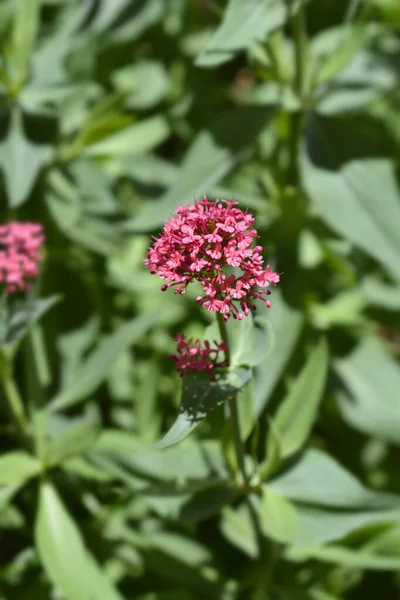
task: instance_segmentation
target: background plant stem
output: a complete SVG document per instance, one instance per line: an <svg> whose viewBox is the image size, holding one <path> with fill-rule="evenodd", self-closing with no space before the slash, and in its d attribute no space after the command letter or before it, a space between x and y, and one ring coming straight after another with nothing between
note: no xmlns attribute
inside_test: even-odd
<svg viewBox="0 0 400 600"><path fill-rule="evenodd" d="M293 89L302 104L305 90L305 74L306 52L306 42L307 44L304 7L301 1L293 14L292 21L292 29L294 45L294 54L295 70L293 84ZM301 139L302 115L302 106L299 109L291 113L290 117L291 121L290 134L290 164L289 168L290 182L293 186L298 184L298 165L299 147Z"/></svg>
<svg viewBox="0 0 400 600"><path fill-rule="evenodd" d="M246 472L243 447L240 432L237 403L237 396L233 396L228 399L230 419L231 420L232 432L235 449L238 468L241 473L244 483L248 484L249 480ZM230 357L229 340L225 321L221 313L217 313L217 319L222 341L226 343L225 357L229 363L230 361Z"/></svg>
<svg viewBox="0 0 400 600"><path fill-rule="evenodd" d="M29 427L21 397L15 382L11 375L5 373L2 377L2 384L10 412L21 438L25 441L29 436Z"/></svg>

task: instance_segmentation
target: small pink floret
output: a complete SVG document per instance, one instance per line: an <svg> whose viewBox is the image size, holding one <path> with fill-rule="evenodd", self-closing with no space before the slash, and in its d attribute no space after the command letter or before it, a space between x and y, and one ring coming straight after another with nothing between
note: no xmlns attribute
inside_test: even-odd
<svg viewBox="0 0 400 600"><path fill-rule="evenodd" d="M202 371L208 371L212 380L213 376L212 370L218 367L225 367L229 365L225 358L219 359L219 353L224 351L228 348L224 342L220 343L214 341L215 348L211 348L209 341L204 341L204 348L198 339L194 343L192 338L186 341L186 336L179 334L174 338L177 343L177 354L171 355L170 358L174 359L176 363L176 368L181 376L190 373Z"/></svg>
<svg viewBox="0 0 400 600"><path fill-rule="evenodd" d="M271 293L266 289L271 282L275 286L280 280L279 274L271 271L269 264L265 269L261 245L252 246L255 238L260 237L254 227L254 217L248 212L244 212L237 207L237 202L223 200L215 202L205 199L186 206L178 206L176 214L165 225L159 238L156 239L149 250L145 264L152 274L156 273L169 283L162 286L162 291L172 286L176 286L175 293L184 293L188 284L196 280L203 286L204 296L198 296L197 301L210 311L223 313L225 321L231 316L240 319L255 309L254 300L259 299L269 308L271 302L265 298ZM234 267L242 272L237 275L228 274ZM240 306L241 312L236 305Z"/></svg>
<svg viewBox="0 0 400 600"><path fill-rule="evenodd" d="M36 278L38 274L38 264L41 259L41 247L45 239L41 224L26 222L11 221L3 225L0 225L0 282L5 284L5 293L10 294L18 292L22 292L30 289L32 280Z"/></svg>

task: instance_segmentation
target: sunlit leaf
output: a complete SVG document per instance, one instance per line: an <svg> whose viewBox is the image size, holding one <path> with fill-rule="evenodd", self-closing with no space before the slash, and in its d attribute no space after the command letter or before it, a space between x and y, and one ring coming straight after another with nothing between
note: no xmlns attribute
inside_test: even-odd
<svg viewBox="0 0 400 600"><path fill-rule="evenodd" d="M103 600L122 600L122 596L117 591L92 556L86 549L78 528L66 510L54 487L49 483L42 483L40 490L38 512L35 527L35 539L40 558L49 578L68 600L90 600L97 595L100 589Z"/></svg>

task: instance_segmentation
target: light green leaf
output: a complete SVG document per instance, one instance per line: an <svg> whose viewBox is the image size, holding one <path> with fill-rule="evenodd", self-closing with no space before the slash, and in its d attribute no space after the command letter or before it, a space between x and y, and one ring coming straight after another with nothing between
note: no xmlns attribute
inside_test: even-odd
<svg viewBox="0 0 400 600"><path fill-rule="evenodd" d="M80 532L63 505L54 487L49 483L43 483L40 488L38 512L35 527L35 539L40 558L49 578L59 591L69 600L92 600L98 596L100 589L102 600L122 600L122 596L117 592L102 570L85 548Z"/></svg>
<svg viewBox="0 0 400 600"><path fill-rule="evenodd" d="M244 2L240 0L230 0L225 11L224 19L205 50L200 55L195 62L196 66L215 66L232 59L238 51L246 49L252 43L259 40L265 40L270 33L284 24L288 11L283 0L248 0Z"/></svg>
<svg viewBox="0 0 400 600"><path fill-rule="evenodd" d="M184 375L182 385L182 397L178 417L170 429L160 441L153 444L153 448L165 448L182 440L215 408L224 401L238 393L251 379L251 369L239 367L231 370L214 372L215 380L210 380L208 373L201 372Z"/></svg>
<svg viewBox="0 0 400 600"><path fill-rule="evenodd" d="M178 204L185 205L198 195L202 196L211 192L214 188L245 154L248 147L252 144L267 121L271 118L273 111L257 107L242 107L222 114L211 126L210 129L200 132L186 154L175 183L158 202L141 215L127 222L125 226L129 232L146 232L151 231L163 225L165 218L175 211Z"/></svg>
<svg viewBox="0 0 400 600"><path fill-rule="evenodd" d="M24 133L22 120L22 116L18 108L14 108L11 117L6 137L0 142L0 166L4 174L9 205L13 207L19 206L26 201L29 195L37 177L43 165L49 160L51 152L51 146L44 144L34 144L28 140Z"/></svg>
<svg viewBox="0 0 400 600"><path fill-rule="evenodd" d="M386 139L381 129L373 122L366 120L328 119L312 116L309 122L307 136L307 147L301 156L301 167L304 184L312 202L313 211L325 221L327 225L381 263L390 275L400 279L400 198L394 170L390 160L381 156L387 151L384 147ZM351 143L343 145L343 139L350 139ZM382 198L381 202L376 202L377 197Z"/></svg>
<svg viewBox="0 0 400 600"><path fill-rule="evenodd" d="M98 423L92 420L85 419L81 419L76 423L74 423L68 427L56 437L51 440L46 449L43 460L48 466L54 466L62 463L70 458L84 453L94 444L99 433L99 427Z"/></svg>
<svg viewBox="0 0 400 600"><path fill-rule="evenodd" d="M385 348L376 341L367 340L356 347L349 355L342 359L335 359L334 368L349 392L349 396L341 393L337 394L338 404L344 418L354 427L364 432L395 444L400 444L400 406L399 402L400 374L398 365Z"/></svg>
<svg viewBox="0 0 400 600"><path fill-rule="evenodd" d="M129 94L126 101L127 108L136 109L147 109L151 108L158 103L163 100L168 90L169 80L165 68L162 63L152 60L143 60L132 66L127 66L118 70L113 74L112 79L114 85L117 91Z"/></svg>
<svg viewBox="0 0 400 600"><path fill-rule="evenodd" d="M400 519L400 509L371 510L369 509L332 511L332 509L322 509L315 507L300 505L296 505L296 509L299 525L296 537L293 541L293 547L300 551L304 548L315 547L321 547L325 544L343 539L350 534L362 530L363 528L375 526L384 526L399 523Z"/></svg>
<svg viewBox="0 0 400 600"><path fill-rule="evenodd" d="M111 156L140 154L152 150L166 139L170 132L168 124L165 118L161 116L154 116L142 120L137 123L118 132L101 141L86 147L82 153L88 156Z"/></svg>
<svg viewBox="0 0 400 600"><path fill-rule="evenodd" d="M28 75L30 62L35 44L39 26L40 8L40 4L39 0L16 0L16 9L11 39L11 45L8 59L13 77L19 84L22 84Z"/></svg>
<svg viewBox="0 0 400 600"><path fill-rule="evenodd" d="M238 548L248 556L253 559L258 558L260 551L258 541L257 532L255 527L253 515L251 514L252 508L247 504L242 504L239 508L234 508L227 506L223 509L220 527L223 535L229 542Z"/></svg>
<svg viewBox="0 0 400 600"><path fill-rule="evenodd" d="M39 461L31 455L21 451L16 451L3 454L0 458L0 485L9 484L18 484L23 483L30 478L38 474L41 466Z"/></svg>
<svg viewBox="0 0 400 600"><path fill-rule="evenodd" d="M228 475L219 444L216 440L195 441L191 438L187 438L178 446L169 447L162 452L151 451L143 448L143 442L139 441L130 434L115 430L108 430L102 432L94 447L90 452L90 458L99 455L114 459L132 472L155 480L168 481L180 480L201 482L201 487L208 487L212 479L225 480Z"/></svg>
<svg viewBox="0 0 400 600"><path fill-rule="evenodd" d="M361 288L369 304L380 307L386 310L396 311L400 311L400 285L395 286L387 284L371 276L372 277L365 277L362 282Z"/></svg>
<svg viewBox="0 0 400 600"><path fill-rule="evenodd" d="M362 325L365 319L362 313L367 304L364 294L358 289L350 289L342 292L332 298L327 302L323 304L313 304L310 311L313 322L316 327L322 330L326 330L334 326L351 327Z"/></svg>
<svg viewBox="0 0 400 600"><path fill-rule="evenodd" d="M274 491L270 486L264 485L262 489L262 496L260 510L261 526L266 536L282 543L291 543L295 537L298 529L298 520L296 512L291 503L285 498Z"/></svg>
<svg viewBox="0 0 400 600"><path fill-rule="evenodd" d="M297 561L307 561L311 559L316 559L320 561L340 565L347 568L358 569L385 570L391 570L398 571L400 567L400 558L380 556L357 549L351 549L340 546L330 546L324 547L316 546L313 547L290 550L287 554L287 558Z"/></svg>
<svg viewBox="0 0 400 600"><path fill-rule="evenodd" d="M122 324L117 330L100 343L98 347L91 353L81 365L77 372L74 380L68 383L66 387L54 398L50 406L51 411L58 410L75 404L94 392L97 388L107 377L112 364L117 354L131 347L137 340L141 338L157 319L160 313L159 309Z"/></svg>
<svg viewBox="0 0 400 600"><path fill-rule="evenodd" d="M260 365L266 358L271 348L271 333L265 313L262 315L256 315L255 317L251 314L241 320L231 319L228 323L229 346L231 349L231 364L233 367L238 366L245 366L254 367Z"/></svg>
<svg viewBox="0 0 400 600"><path fill-rule="evenodd" d="M285 473L270 481L269 485L277 492L292 500L305 503L341 508L384 508L400 508L400 499L395 495L372 491L364 487L354 476L328 455L318 449L311 449L304 454L300 461Z"/></svg>
<svg viewBox="0 0 400 600"><path fill-rule="evenodd" d="M271 352L265 360L255 371L255 412L258 417L261 414L265 407L289 359L300 334L303 321L303 316L301 312L289 306L283 299L281 292L276 288L273 295L272 306L267 315L272 331L274 334Z"/></svg>
<svg viewBox="0 0 400 600"><path fill-rule="evenodd" d="M293 384L288 395L279 407L274 420L274 425L280 436L281 458L285 458L301 449L308 437L314 423L326 380L328 364L328 348L326 342L323 338L313 351L299 376Z"/></svg>
<svg viewBox="0 0 400 600"><path fill-rule="evenodd" d="M316 76L316 84L319 85L329 81L346 66L363 47L368 39L368 28L363 25L356 24L345 27L336 27L328 30L324 29L322 33L316 35L311 43L311 53L319 66Z"/></svg>

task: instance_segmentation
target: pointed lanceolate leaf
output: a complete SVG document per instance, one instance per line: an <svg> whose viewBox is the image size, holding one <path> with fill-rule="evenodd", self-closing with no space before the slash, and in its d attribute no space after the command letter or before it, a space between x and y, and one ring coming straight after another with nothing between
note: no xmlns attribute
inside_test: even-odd
<svg viewBox="0 0 400 600"><path fill-rule="evenodd" d="M338 394L339 407L344 417L349 424L361 431L389 442L400 445L400 406L399 401L400 375L398 363L383 346L374 340L370 340L359 344L349 355L342 359L337 359L334 364L335 370L346 387L348 394Z"/></svg>
<svg viewBox="0 0 400 600"><path fill-rule="evenodd" d="M75 404L86 397L96 389L106 378L112 365L119 353L130 348L151 326L157 319L161 310L149 312L141 317L133 319L121 325L116 331L105 338L80 366L73 381L69 382L67 386L60 392L52 402L50 410L59 410Z"/></svg>
<svg viewBox="0 0 400 600"><path fill-rule="evenodd" d="M51 149L50 145L44 144L34 144L26 137L23 129L22 116L19 109L15 108L10 119L9 128L5 138L0 143L0 165L4 176L9 205L12 207L16 207L22 204L27 198L43 165L48 161L51 153Z"/></svg>
<svg viewBox="0 0 400 600"><path fill-rule="evenodd" d="M40 462L34 457L22 451L16 451L3 454L0 458L0 484L22 484L23 482L39 473L40 469Z"/></svg>
<svg viewBox="0 0 400 600"><path fill-rule="evenodd" d="M241 320L231 319L228 323L228 332L231 351L231 366L245 366L254 367L260 365L266 358L270 350L271 344L271 332L268 326L267 318L263 314L262 316L249 314L249 315Z"/></svg>
<svg viewBox="0 0 400 600"><path fill-rule="evenodd" d="M154 448L165 448L182 440L215 408L224 401L238 393L249 382L251 375L251 370L247 368L236 368L236 369L215 373L215 380L211 381L207 373L202 372L190 374L183 377L182 390L182 398L177 419L171 428L161 440L153 445Z"/></svg>
<svg viewBox="0 0 400 600"><path fill-rule="evenodd" d="M122 600L122 598L93 557L86 549L78 527L66 510L55 488L49 483L44 482L40 487L39 504L35 530L35 539L39 555L49 579L58 589L67 600L88 600L99 597L99 592L103 600Z"/></svg>
<svg viewBox="0 0 400 600"><path fill-rule="evenodd" d="M221 64L232 59L238 51L246 49L253 42L264 39L275 29L284 24L288 11L283 0L238 0L230 0L226 9L224 19L207 47L196 60L196 65L209 67Z"/></svg>
<svg viewBox="0 0 400 600"><path fill-rule="evenodd" d="M307 144L300 158L304 184L312 202L313 211L325 221L333 230L353 243L379 262L389 274L398 279L400 275L400 199L395 170L389 157L390 148L384 131L380 125L370 119L324 118L312 114L309 120L307 131ZM349 143L342 142L349 139Z"/></svg>
<svg viewBox="0 0 400 600"><path fill-rule="evenodd" d="M273 307L268 311L267 318L273 333L273 339L272 344L273 350L255 371L255 410L257 417L261 414L265 407L274 389L280 378L298 340L303 322L303 316L300 311L294 309L284 302L282 295L277 288L274 290L273 303Z"/></svg>
<svg viewBox="0 0 400 600"><path fill-rule="evenodd" d="M263 486L262 491L262 496L260 508L260 513L261 523L263 531L267 537L282 543L288 543L292 542L296 535L298 527L298 521L295 509L289 501L284 497L276 493L273 489L268 486Z"/></svg>
<svg viewBox="0 0 400 600"><path fill-rule="evenodd" d="M274 425L280 436L282 458L287 457L301 449L311 431L325 384L328 364L328 349L326 341L322 339L310 356L303 370L293 385L288 395L279 408L274 420Z"/></svg>
<svg viewBox="0 0 400 600"><path fill-rule="evenodd" d="M50 310L56 303L60 301L60 296L54 295L47 298L37 299L32 301L28 300L15 305L12 309L10 314L7 334L6 343L13 343L20 340L25 335L29 328Z"/></svg>

